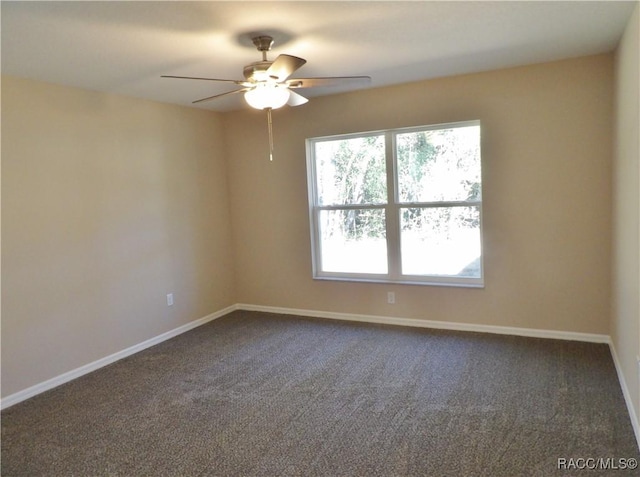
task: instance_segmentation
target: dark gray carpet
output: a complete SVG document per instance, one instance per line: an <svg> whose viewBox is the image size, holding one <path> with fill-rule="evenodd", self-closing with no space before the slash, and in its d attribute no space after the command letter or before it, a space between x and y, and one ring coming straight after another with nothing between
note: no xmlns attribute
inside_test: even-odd
<svg viewBox="0 0 640 477"><path fill-rule="evenodd" d="M558 459L640 458L608 346L599 344L349 323L251 312L235 312L171 340L5 410L2 414L2 476L470 476L637 475L636 471L557 471Z"/></svg>

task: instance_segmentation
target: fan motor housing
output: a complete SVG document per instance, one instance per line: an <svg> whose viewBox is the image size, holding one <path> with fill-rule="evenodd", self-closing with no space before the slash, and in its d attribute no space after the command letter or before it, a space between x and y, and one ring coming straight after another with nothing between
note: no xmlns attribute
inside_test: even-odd
<svg viewBox="0 0 640 477"><path fill-rule="evenodd" d="M243 72L245 78L250 81L263 81L268 79L267 71L273 62L271 61L258 61L250 64L244 67Z"/></svg>

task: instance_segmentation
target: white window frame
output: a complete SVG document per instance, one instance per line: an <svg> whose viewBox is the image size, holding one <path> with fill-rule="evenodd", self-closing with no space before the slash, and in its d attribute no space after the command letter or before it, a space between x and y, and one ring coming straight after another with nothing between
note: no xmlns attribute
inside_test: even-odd
<svg viewBox="0 0 640 477"><path fill-rule="evenodd" d="M398 186L396 148L396 136L405 133L473 126L480 126L479 120L403 128L310 138L306 140L307 172L313 279L328 280L448 286L484 288L482 200L468 201L400 202L398 194ZM480 277L464 277L445 275L410 275L401 273L401 237L400 222L401 208L418 208L441 207L478 207L480 223ZM385 154L387 182L387 203L375 204L331 205L320 205L318 194L316 177L315 144L320 142L382 135L385 139ZM388 274L327 272L321 270L322 257L319 222L320 212L326 210L348 210L379 209L385 210Z"/></svg>

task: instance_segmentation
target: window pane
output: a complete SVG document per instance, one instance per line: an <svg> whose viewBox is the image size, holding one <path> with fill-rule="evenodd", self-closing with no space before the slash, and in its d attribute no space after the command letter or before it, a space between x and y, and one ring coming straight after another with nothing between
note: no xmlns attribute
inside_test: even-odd
<svg viewBox="0 0 640 477"><path fill-rule="evenodd" d="M398 176L398 196L401 202L467 201L468 200L481 200L480 125L434 130L396 134L396 145Z"/></svg>
<svg viewBox="0 0 640 477"><path fill-rule="evenodd" d="M406 275L439 275L476 278L481 278L481 257L480 212L478 207L436 207L432 208L403 208L401 214L402 273Z"/></svg>
<svg viewBox="0 0 640 477"><path fill-rule="evenodd" d="M359 209L357 210L326 210L320 211L320 225L321 269L324 272L367 273L383 274L387 273L387 251L384 209Z"/></svg>
<svg viewBox="0 0 640 477"><path fill-rule="evenodd" d="M384 204L387 200L385 154L384 136L369 136L363 137L319 142L315 143L315 164L318 199L320 205Z"/></svg>

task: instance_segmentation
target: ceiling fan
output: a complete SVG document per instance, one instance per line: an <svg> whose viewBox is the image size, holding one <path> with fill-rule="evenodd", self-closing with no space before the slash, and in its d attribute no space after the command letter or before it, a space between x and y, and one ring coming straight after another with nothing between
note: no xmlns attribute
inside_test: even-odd
<svg viewBox="0 0 640 477"><path fill-rule="evenodd" d="M249 106L258 109L266 109L268 114L269 139L270 143L270 159L273 159L273 143L271 111L285 105L298 106L307 103L308 99L296 92L295 89L311 88L339 84L366 84L372 79L368 76L320 77L308 78L289 78L292 74L306 63L304 59L291 55L281 54L273 61L267 60L267 52L271 50L274 41L272 37L267 35L260 35L252 38L253 43L262 54L262 60L246 65L243 70L244 80L237 80L167 75L162 75L163 78L172 78L224 82L236 84L242 88L196 100L192 103L202 103L233 94L244 93L244 97Z"/></svg>

